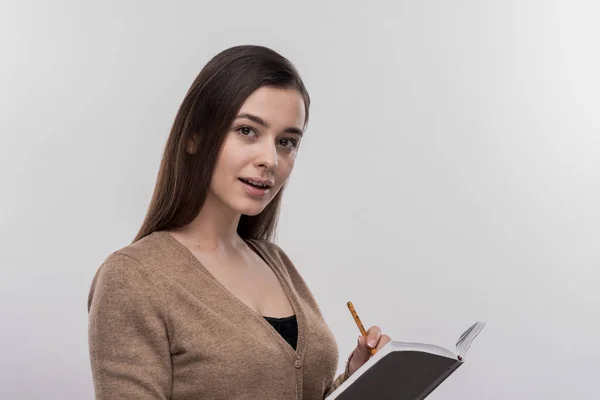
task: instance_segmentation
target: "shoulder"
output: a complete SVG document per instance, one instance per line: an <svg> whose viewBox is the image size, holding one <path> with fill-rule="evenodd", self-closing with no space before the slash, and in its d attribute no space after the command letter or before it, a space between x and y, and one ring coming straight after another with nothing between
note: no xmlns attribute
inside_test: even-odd
<svg viewBox="0 0 600 400"><path fill-rule="evenodd" d="M110 254L103 262L99 270L103 270L138 269L149 275L153 275L174 260L178 254L177 249L169 240L169 234L165 232L155 232L133 243L122 247Z"/></svg>
<svg viewBox="0 0 600 400"><path fill-rule="evenodd" d="M97 269L92 280L88 300L88 308L95 294L107 292L106 293L126 292L130 293L142 291L153 290L155 285L154 280L157 271L169 257L171 251L164 241L164 237L159 234L152 234L144 238L121 248L108 255Z"/></svg>
<svg viewBox="0 0 600 400"><path fill-rule="evenodd" d="M162 232L155 232L133 243L119 249L112 255L116 256L127 257L136 261L141 265L147 268L151 268L153 264L160 264L175 257L176 250L172 245L169 233L160 231Z"/></svg>

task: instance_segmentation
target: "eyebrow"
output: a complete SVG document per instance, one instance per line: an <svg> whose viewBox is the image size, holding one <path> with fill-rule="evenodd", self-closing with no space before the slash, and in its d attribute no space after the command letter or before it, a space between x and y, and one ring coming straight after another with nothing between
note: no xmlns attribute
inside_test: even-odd
<svg viewBox="0 0 600 400"><path fill-rule="evenodd" d="M237 115L236 119L239 119L243 118L248 119L268 129L270 126L266 121L259 117L255 115L247 113L242 113L238 115ZM302 136L304 132L300 129L296 127L288 127L283 130L283 131L287 133L296 134Z"/></svg>

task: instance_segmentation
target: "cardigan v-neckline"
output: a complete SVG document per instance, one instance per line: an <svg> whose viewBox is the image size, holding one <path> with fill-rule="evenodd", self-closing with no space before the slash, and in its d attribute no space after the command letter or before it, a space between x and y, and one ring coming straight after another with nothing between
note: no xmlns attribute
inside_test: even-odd
<svg viewBox="0 0 600 400"><path fill-rule="evenodd" d="M259 313L248 306L236 296L219 281L186 246L181 243L169 231L158 231L157 234L162 234L166 236L169 242L173 244L179 251L183 255L196 265L203 274L207 276L212 283L222 291L235 303L241 307L250 315L275 336L278 341L294 359L302 358L305 344L305 337L304 333L305 325L303 312L288 283L267 253L252 239L244 240L247 245L263 260L276 276L286 295L286 296L292 307L297 320L298 330L298 338L295 350L267 320Z"/></svg>

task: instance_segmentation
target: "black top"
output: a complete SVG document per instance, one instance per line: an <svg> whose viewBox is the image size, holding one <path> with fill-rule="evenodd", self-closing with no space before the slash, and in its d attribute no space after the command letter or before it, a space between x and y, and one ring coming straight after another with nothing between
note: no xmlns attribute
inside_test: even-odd
<svg viewBox="0 0 600 400"><path fill-rule="evenodd" d="M264 317L273 327L274 329L278 331L283 338L291 345L294 350L296 350L297 341L298 335L298 328L296 316L294 315L288 317L280 318Z"/></svg>

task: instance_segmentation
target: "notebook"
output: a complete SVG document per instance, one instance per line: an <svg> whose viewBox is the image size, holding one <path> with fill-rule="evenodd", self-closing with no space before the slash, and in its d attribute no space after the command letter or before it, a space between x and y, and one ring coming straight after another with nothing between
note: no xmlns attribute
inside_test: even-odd
<svg viewBox="0 0 600 400"><path fill-rule="evenodd" d="M484 322L479 321L474 324L461 335L456 344L455 352L446 349L436 345L417 343L409 343L393 341L383 347L361 367L350 376L347 380L328 396L326 400L361 400L366 399L389 400L419 400L424 399L455 371L463 364L465 355L475 338L485 326Z"/></svg>

